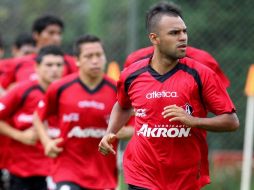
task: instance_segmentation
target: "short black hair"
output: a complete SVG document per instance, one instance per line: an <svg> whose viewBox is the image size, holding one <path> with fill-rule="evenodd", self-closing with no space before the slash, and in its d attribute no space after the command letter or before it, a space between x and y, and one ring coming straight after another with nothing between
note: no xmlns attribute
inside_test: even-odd
<svg viewBox="0 0 254 190"><path fill-rule="evenodd" d="M44 56L49 55L64 56L64 53L59 46L51 45L47 46L46 46L42 48L41 48L36 58L37 65L38 64L40 64Z"/></svg>
<svg viewBox="0 0 254 190"><path fill-rule="evenodd" d="M162 1L152 6L148 11L146 15L146 25L148 32L154 32L155 30L156 23L160 20L163 15L178 16L182 18L183 20L183 18L180 7L172 2L170 2Z"/></svg>
<svg viewBox="0 0 254 190"><path fill-rule="evenodd" d="M74 51L74 55L78 57L79 56L81 52L80 49L80 45L87 43L89 43L98 42L102 44L101 39L98 37L94 35L88 34L86 34L81 36L75 41L73 51Z"/></svg>
<svg viewBox="0 0 254 190"><path fill-rule="evenodd" d="M51 15L46 15L42 16L36 19L33 24L32 28L32 32L34 32L41 33L47 26L52 25L58 25L62 30L64 29L64 25L63 21L59 18L55 16Z"/></svg>
<svg viewBox="0 0 254 190"><path fill-rule="evenodd" d="M20 34L16 37L16 38L14 42L14 46L18 49L19 49L24 45L30 45L35 46L35 41L32 36L33 35L31 35L27 33L22 33Z"/></svg>

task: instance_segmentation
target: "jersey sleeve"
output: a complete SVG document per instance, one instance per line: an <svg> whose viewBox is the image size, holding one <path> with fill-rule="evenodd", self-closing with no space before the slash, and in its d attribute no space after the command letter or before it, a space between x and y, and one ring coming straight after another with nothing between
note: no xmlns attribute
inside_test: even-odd
<svg viewBox="0 0 254 190"><path fill-rule="evenodd" d="M3 120L9 119L16 111L17 110L19 105L21 101L21 96L20 98L19 93L20 89L19 89L16 87L12 89L6 94L2 97L0 99L0 119Z"/></svg>
<svg viewBox="0 0 254 190"><path fill-rule="evenodd" d="M65 63L64 67L63 76L64 76L74 73L78 71L78 69L76 65L76 61L74 57L67 55L64 56Z"/></svg>
<svg viewBox="0 0 254 190"><path fill-rule="evenodd" d="M230 86L230 82L226 75L225 75L220 67L219 63L216 60L211 54L203 50L188 46L186 54L187 54L187 56L205 65L211 69L217 74L223 85L227 88Z"/></svg>
<svg viewBox="0 0 254 190"><path fill-rule="evenodd" d="M128 109L132 107L131 104L130 98L129 97L125 88L125 81L122 73L120 76L120 78L117 83L117 100L121 107L124 108Z"/></svg>
<svg viewBox="0 0 254 190"><path fill-rule="evenodd" d="M204 77L203 80L203 92L202 90L203 99L208 110L216 115L218 115L226 113L231 113L236 111L235 107L225 87L222 83L217 74L212 71L209 70L209 72L206 72Z"/></svg>
<svg viewBox="0 0 254 190"><path fill-rule="evenodd" d="M7 89L10 85L10 84L14 83L16 79L15 80L15 75L16 67L15 63L11 63L13 64L9 64L9 67L5 69L5 70L2 76L1 82L1 86L5 89Z"/></svg>
<svg viewBox="0 0 254 190"><path fill-rule="evenodd" d="M58 108L58 104L57 89L54 85L50 85L45 95L43 100L40 101L37 108L37 112L41 120L45 120L49 118L51 116L56 116L57 114Z"/></svg>

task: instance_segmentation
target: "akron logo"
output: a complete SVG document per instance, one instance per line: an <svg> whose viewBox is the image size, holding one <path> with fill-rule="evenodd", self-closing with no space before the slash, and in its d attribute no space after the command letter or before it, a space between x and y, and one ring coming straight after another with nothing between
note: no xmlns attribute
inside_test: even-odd
<svg viewBox="0 0 254 190"><path fill-rule="evenodd" d="M192 115L193 111L193 110L192 106L187 103L183 106L181 107L190 115Z"/></svg>

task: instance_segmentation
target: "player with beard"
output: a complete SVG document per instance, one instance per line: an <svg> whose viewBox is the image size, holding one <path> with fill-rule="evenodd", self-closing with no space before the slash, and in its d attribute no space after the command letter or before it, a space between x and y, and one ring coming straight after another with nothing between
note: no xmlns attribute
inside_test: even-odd
<svg viewBox="0 0 254 190"><path fill-rule="evenodd" d="M192 59L185 58L188 38L187 33L187 28L180 13L163 2L152 7L147 14L147 26L149 34L149 38L154 48L153 56L142 60L126 68L122 73L117 85L118 101L114 106L111 114L108 128L106 133L99 145L99 151L106 156L110 153L116 154L112 143L117 132L128 119L131 114L132 106L136 112L135 123L135 132L126 149L123 163L125 180L131 190L137 189L184 190L198 190L210 182L208 170L208 149L206 139L206 131L212 131L216 132L235 131L239 126L239 122L235 112L235 108L223 85L217 75L213 71ZM208 111L214 113L215 117L207 118Z"/></svg>

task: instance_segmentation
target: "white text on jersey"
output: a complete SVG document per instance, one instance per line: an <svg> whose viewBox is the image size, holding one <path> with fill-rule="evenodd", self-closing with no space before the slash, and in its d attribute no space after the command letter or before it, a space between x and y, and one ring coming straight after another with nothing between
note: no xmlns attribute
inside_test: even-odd
<svg viewBox="0 0 254 190"><path fill-rule="evenodd" d="M100 110L104 110L105 108L105 107L104 103L99 102L95 101L91 101L83 100L84 101L79 101L78 103L78 107L83 108L94 108Z"/></svg>
<svg viewBox="0 0 254 190"><path fill-rule="evenodd" d="M97 138L102 138L106 133L106 129L87 128L82 129L80 126L75 126L68 134L68 138L76 137L79 138L86 138L90 137Z"/></svg>
<svg viewBox="0 0 254 190"><path fill-rule="evenodd" d="M64 114L63 117L63 122L70 122L75 121L75 122L79 121L79 114L77 113L72 113L68 114Z"/></svg>
<svg viewBox="0 0 254 190"><path fill-rule="evenodd" d="M148 124L143 124L140 130L136 132L139 137L141 135L145 137L167 137L174 138L178 137L179 138L184 137L188 137L190 134L190 130L191 128L182 127L182 128L177 127L163 128L165 127L157 128L156 127L154 128L148 127Z"/></svg>
<svg viewBox="0 0 254 190"><path fill-rule="evenodd" d="M173 91L172 92L170 91L160 91L162 92L152 91L154 92L147 93L146 96L147 99L151 99L164 98L176 98L178 97L177 92Z"/></svg>

